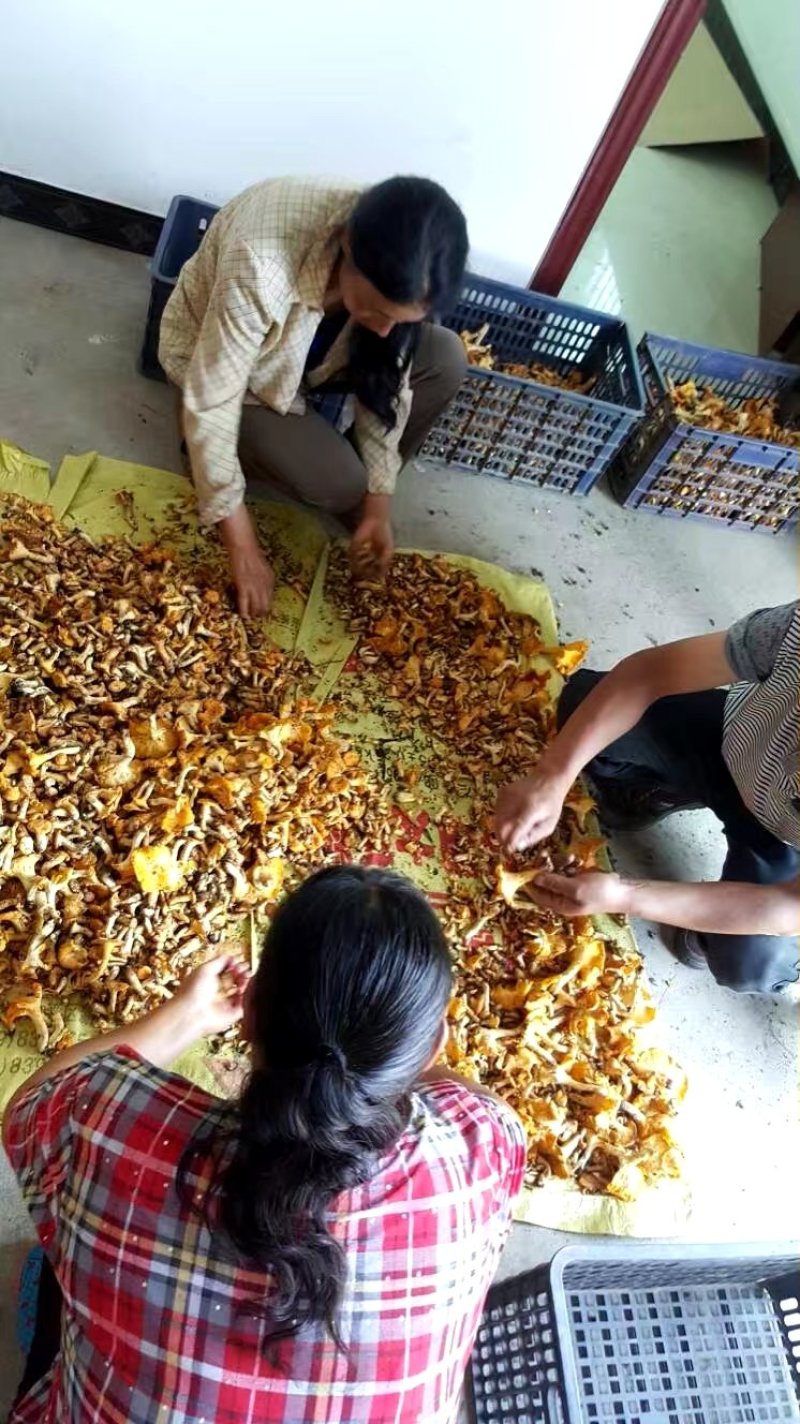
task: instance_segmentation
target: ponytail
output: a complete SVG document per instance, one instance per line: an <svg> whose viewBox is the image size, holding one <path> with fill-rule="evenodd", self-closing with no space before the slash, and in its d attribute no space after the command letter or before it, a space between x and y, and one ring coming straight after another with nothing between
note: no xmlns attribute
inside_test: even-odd
<svg viewBox="0 0 800 1424"><path fill-rule="evenodd" d="M450 990L451 966L442 931L426 900L406 881L382 871L339 866L313 876L281 906L270 929L252 993L255 1064L233 1115L189 1145L179 1168L179 1189L185 1202L196 1200L187 1176L193 1163L210 1156L214 1167L203 1210L210 1227L232 1247L243 1264L263 1269L270 1277L269 1295L258 1309L266 1318L269 1343L295 1335L306 1326L322 1322L339 1347L344 1347L337 1318L347 1282L347 1259L325 1220L335 1198L368 1180L409 1121L411 1087L433 1053Z"/></svg>

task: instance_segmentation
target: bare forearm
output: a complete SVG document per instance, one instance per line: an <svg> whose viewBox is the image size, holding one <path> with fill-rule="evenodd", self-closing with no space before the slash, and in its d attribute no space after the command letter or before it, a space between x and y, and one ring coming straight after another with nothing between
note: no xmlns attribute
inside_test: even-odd
<svg viewBox="0 0 800 1424"><path fill-rule="evenodd" d="M707 883L684 883L653 881L623 881L624 913L655 921L701 932L725 934L757 934L781 936L800 935L800 897L796 880L783 885L764 886L735 882Z"/></svg>
<svg viewBox="0 0 800 1424"><path fill-rule="evenodd" d="M157 1067L166 1067L195 1042L199 1036L195 1020L186 1013L179 1000L171 999L135 1023L83 1041L55 1055L30 1078L26 1080L19 1091L26 1091L69 1068L96 1052L109 1052L121 1047L130 1047Z"/></svg>
<svg viewBox="0 0 800 1424"><path fill-rule="evenodd" d="M731 670L725 657L725 634L713 634L638 652L622 661L596 685L570 717L545 754L540 765L567 787L573 783L587 763L634 726L653 702L666 695L712 688L730 682Z"/></svg>
<svg viewBox="0 0 800 1424"><path fill-rule="evenodd" d="M367 492L364 498L362 509L362 516L367 515L385 520L389 520L392 503L392 494Z"/></svg>
<svg viewBox="0 0 800 1424"><path fill-rule="evenodd" d="M274 573L261 548L258 536L246 506L242 503L225 519L218 523L220 537L227 551L236 594L237 609L243 618L263 616L269 612L275 587Z"/></svg>
<svg viewBox="0 0 800 1424"><path fill-rule="evenodd" d="M249 513L244 503L241 503L230 516L220 521L217 526L221 540L229 554L244 549L260 549L258 538Z"/></svg>
<svg viewBox="0 0 800 1424"><path fill-rule="evenodd" d="M19 1096L74 1067L91 1054L129 1047L158 1068L166 1068L189 1047L200 1039L229 1029L242 1015L249 973L242 961L237 956L219 955L200 964L185 979L174 997L134 1024L88 1040L59 1054L23 1084L10 1101L4 1120L4 1133L12 1120L12 1110Z"/></svg>
<svg viewBox="0 0 800 1424"><path fill-rule="evenodd" d="M588 763L614 741L635 726L654 698L650 683L641 675L640 654L619 664L599 682L571 715L540 761L540 769L557 778L567 788L574 782Z"/></svg>

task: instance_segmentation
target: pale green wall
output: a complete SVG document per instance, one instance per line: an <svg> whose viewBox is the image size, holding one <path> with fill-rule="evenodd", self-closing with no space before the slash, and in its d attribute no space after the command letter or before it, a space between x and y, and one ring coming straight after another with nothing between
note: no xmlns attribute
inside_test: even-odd
<svg viewBox="0 0 800 1424"><path fill-rule="evenodd" d="M800 0L724 0L725 7L796 169L800 173Z"/></svg>

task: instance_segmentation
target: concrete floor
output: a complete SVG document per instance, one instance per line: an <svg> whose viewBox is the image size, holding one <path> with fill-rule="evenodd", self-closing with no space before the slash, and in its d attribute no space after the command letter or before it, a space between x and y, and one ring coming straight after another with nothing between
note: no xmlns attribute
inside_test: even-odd
<svg viewBox="0 0 800 1424"><path fill-rule="evenodd" d="M591 638L593 664L603 666L640 646L726 626L750 609L797 596L797 556L792 539L739 534L623 511L602 488L579 500L429 466L406 471L395 503L399 543L472 554L521 572L542 573L556 598L563 634ZM143 259L0 219L0 435L57 464L62 454L90 449L169 469L178 469L171 398L166 388L139 377L135 364L148 297L148 272ZM692 1083L682 1131L695 1161L704 1163L695 1183L695 1208L683 1234L689 1239L776 1239L793 1234L793 1153L796 1128L796 1010L789 1005L735 995L674 963L651 929L638 929L658 1001L662 1038L687 1069ZM721 839L712 817L690 812L615 848L622 867L664 876L715 877L721 862ZM18 1367L10 1341L17 1244L30 1236L27 1219L3 1158L0 1167L0 1407ZM522 1225L515 1229L501 1268L507 1274L549 1259L565 1235Z"/></svg>

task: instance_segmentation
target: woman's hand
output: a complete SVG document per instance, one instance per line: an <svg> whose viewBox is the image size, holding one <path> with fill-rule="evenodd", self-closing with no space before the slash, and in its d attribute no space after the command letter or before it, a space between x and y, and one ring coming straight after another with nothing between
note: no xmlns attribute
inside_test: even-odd
<svg viewBox="0 0 800 1424"><path fill-rule="evenodd" d="M172 1001L173 1005L189 1018L195 1027L195 1037L199 1038L225 1031L238 1021L243 1011L244 997L250 976L242 961L230 955L222 955L208 960L190 973L180 986Z"/></svg>
<svg viewBox="0 0 800 1424"><path fill-rule="evenodd" d="M569 784L561 777L541 766L529 776L505 786L499 794L494 819L496 834L502 846L510 853L519 852L544 839L553 832L561 816Z"/></svg>
<svg viewBox="0 0 800 1424"><path fill-rule="evenodd" d="M235 586L238 612L242 618L265 616L269 611L273 599L275 582L273 569L263 554L254 526L246 507L242 502L227 519L221 520L218 526L221 539L228 553L232 578Z"/></svg>
<svg viewBox="0 0 800 1424"><path fill-rule="evenodd" d="M543 872L526 886L526 893L541 906L561 915L625 914L702 933L741 935L770 935L795 939L800 929L800 876L778 885L765 886L742 882L677 882L625 879L613 873L587 872L566 876Z"/></svg>
<svg viewBox="0 0 800 1424"><path fill-rule="evenodd" d="M367 494L362 507L359 521L352 537L350 548L350 564L354 577L373 577L384 578L394 554L394 539L390 519L390 495Z"/></svg>
<svg viewBox="0 0 800 1424"><path fill-rule="evenodd" d="M391 526L387 521L368 519L361 522L352 537L350 548L350 561L351 569L355 577L375 577L384 578L392 559L394 551L394 541Z"/></svg>
<svg viewBox="0 0 800 1424"><path fill-rule="evenodd" d="M201 1038L227 1030L241 1017L250 976L242 961L230 955L222 955L206 961L186 977L173 997L165 1001L134 1023L125 1025L107 1034L83 1041L60 1052L20 1086L7 1106L5 1122L10 1122L9 1111L23 1094L72 1067L93 1053L129 1048L157 1066L165 1069Z"/></svg>
<svg viewBox="0 0 800 1424"><path fill-rule="evenodd" d="M237 609L242 618L264 617L270 610L274 596L275 580L273 569L257 545L255 547L231 550L229 555L231 572L236 592Z"/></svg>
<svg viewBox="0 0 800 1424"><path fill-rule="evenodd" d="M585 872L574 875L563 875L543 871L526 886L526 894L538 905L557 914L568 917L626 913L629 909L631 886L617 874L609 872Z"/></svg>

